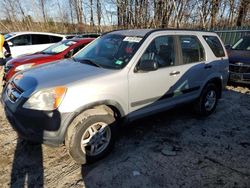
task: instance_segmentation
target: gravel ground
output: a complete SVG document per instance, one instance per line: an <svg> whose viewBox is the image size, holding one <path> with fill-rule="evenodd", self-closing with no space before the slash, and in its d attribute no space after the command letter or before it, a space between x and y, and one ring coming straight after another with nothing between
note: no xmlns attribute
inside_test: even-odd
<svg viewBox="0 0 250 188"><path fill-rule="evenodd" d="M0 187L97 187L172 187L250 187L250 89L245 87L234 87L230 86L223 94L223 98L219 102L216 112L210 116L204 119L196 118L191 111L189 106L187 106L172 110L134 122L123 130L118 140L112 153L103 160L91 165L83 166L77 165L67 154L65 147L53 148L42 145L32 145L24 141L19 139L5 118L2 106L0 106Z"/></svg>

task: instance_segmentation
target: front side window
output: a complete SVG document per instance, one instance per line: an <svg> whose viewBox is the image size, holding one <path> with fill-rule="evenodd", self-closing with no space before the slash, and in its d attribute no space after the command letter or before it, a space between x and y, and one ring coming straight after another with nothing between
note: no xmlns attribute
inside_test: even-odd
<svg viewBox="0 0 250 188"><path fill-rule="evenodd" d="M181 47L182 54L183 64L193 63L195 62L199 62L204 60L204 50L202 46L197 37L193 36L179 36Z"/></svg>
<svg viewBox="0 0 250 188"><path fill-rule="evenodd" d="M149 45L140 59L139 63L143 61L154 61L158 63L159 68L164 67L172 66L176 64L175 60L175 56L174 39L172 36L162 36L155 38Z"/></svg>
<svg viewBox="0 0 250 188"><path fill-rule="evenodd" d="M11 39L10 38L10 43L11 41L13 45L16 46L31 45L31 36L29 35L21 35L16 37L15 37Z"/></svg>
<svg viewBox="0 0 250 188"><path fill-rule="evenodd" d="M73 59L79 62L93 64L97 65L104 68L116 69L120 69L126 66L137 50L140 45L140 41L142 40L142 37L132 36L128 36L113 34L107 34L97 39L89 45L83 50L75 55Z"/></svg>
<svg viewBox="0 0 250 188"><path fill-rule="evenodd" d="M225 52L224 51L221 43L217 37L215 36L203 36L203 37L216 57L223 57L225 56Z"/></svg>
<svg viewBox="0 0 250 188"><path fill-rule="evenodd" d="M71 46L77 43L74 41L63 41L58 43L57 43L53 45L42 51L42 53L47 54L57 54L62 52L69 48Z"/></svg>
<svg viewBox="0 0 250 188"><path fill-rule="evenodd" d="M245 38L241 38L232 48L234 50L250 50L250 37L243 37Z"/></svg>

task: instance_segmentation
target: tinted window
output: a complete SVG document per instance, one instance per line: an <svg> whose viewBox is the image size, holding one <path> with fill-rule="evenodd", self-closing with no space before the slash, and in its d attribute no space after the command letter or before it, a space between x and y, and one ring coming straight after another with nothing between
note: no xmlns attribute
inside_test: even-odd
<svg viewBox="0 0 250 188"><path fill-rule="evenodd" d="M60 42L62 39L62 37L54 36L50 36L52 43Z"/></svg>
<svg viewBox="0 0 250 188"><path fill-rule="evenodd" d="M224 57L225 55L225 53L223 49L222 45L219 40L216 36L203 36L209 46L213 52L216 57Z"/></svg>
<svg viewBox="0 0 250 188"><path fill-rule="evenodd" d="M31 45L31 39L30 35L21 35L16 37L15 37L10 40L13 44L15 46L30 45Z"/></svg>
<svg viewBox="0 0 250 188"><path fill-rule="evenodd" d="M172 66L175 65L175 57L174 42L174 38L171 36L162 36L155 38L150 44L142 56L140 60L140 62L146 60L153 60L157 62L159 66L159 68L162 67Z"/></svg>
<svg viewBox="0 0 250 188"><path fill-rule="evenodd" d="M250 50L250 37L243 37L245 38L241 38L232 48L232 49L237 50Z"/></svg>
<svg viewBox="0 0 250 188"><path fill-rule="evenodd" d="M32 44L34 45L43 44L47 44L51 43L50 39L48 35L44 35L34 34L32 36Z"/></svg>
<svg viewBox="0 0 250 188"><path fill-rule="evenodd" d="M199 62L204 60L204 50L200 42L197 37L193 36L180 36L180 42L182 51L183 63L186 64L190 63Z"/></svg>
<svg viewBox="0 0 250 188"><path fill-rule="evenodd" d="M73 55L77 53L79 51L85 46L87 45L85 44L83 44L79 46L75 48L74 47L73 54Z"/></svg>

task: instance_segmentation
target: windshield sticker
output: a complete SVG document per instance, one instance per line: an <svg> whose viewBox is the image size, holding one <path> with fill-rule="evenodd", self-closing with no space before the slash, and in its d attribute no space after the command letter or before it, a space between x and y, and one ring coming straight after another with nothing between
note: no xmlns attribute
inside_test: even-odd
<svg viewBox="0 0 250 188"><path fill-rule="evenodd" d="M117 65L122 65L123 63L123 61L119 60L118 60L114 63Z"/></svg>
<svg viewBox="0 0 250 188"><path fill-rule="evenodd" d="M139 43L142 39L143 38L137 37L126 37L122 40L124 41L131 42Z"/></svg>

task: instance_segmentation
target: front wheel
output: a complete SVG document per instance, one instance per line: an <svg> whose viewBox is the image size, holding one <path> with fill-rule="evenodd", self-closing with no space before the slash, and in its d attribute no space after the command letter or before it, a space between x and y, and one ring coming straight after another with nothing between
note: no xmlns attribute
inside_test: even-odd
<svg viewBox="0 0 250 188"><path fill-rule="evenodd" d="M77 163L82 164L87 163L91 163L100 159L107 155L111 150L113 146L115 138L115 131L116 127L114 124L116 119L112 115L108 114L98 115L91 115L89 116L83 113L76 117L68 129L65 141L66 146L70 155Z"/></svg>
<svg viewBox="0 0 250 188"><path fill-rule="evenodd" d="M200 96L195 103L195 111L196 111L198 115L203 116L207 116L211 114L215 111L217 105L218 99L218 90L217 86L213 83L208 83L204 88L202 91Z"/></svg>

